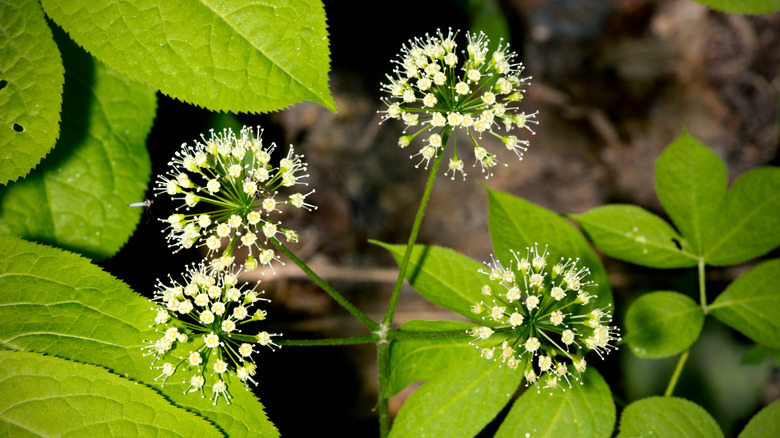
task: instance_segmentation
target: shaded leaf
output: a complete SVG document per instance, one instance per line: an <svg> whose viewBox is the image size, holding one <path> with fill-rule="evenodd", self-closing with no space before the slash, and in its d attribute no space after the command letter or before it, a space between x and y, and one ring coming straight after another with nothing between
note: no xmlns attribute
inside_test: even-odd
<svg viewBox="0 0 780 438"><path fill-rule="evenodd" d="M496 434L496 438L521 437L527 436L556 438L565 436L570 437L611 437L616 419L616 411L608 385L595 369L589 367L582 377L584 384L573 382L572 388L565 391L556 391L551 395L545 390L539 392L533 387L529 388L514 404Z"/></svg>
<svg viewBox="0 0 780 438"><path fill-rule="evenodd" d="M0 35L0 123L0 184L5 184L29 173L54 146L58 136L64 77L64 70L58 49L52 38L52 34L37 0L19 0L12 2L8 1L0 3Z"/></svg>
<svg viewBox="0 0 780 438"><path fill-rule="evenodd" d="M478 354L475 347L469 344L472 338L466 334L466 330L475 327L473 323L450 321L426 321L414 320L406 323L399 330L403 332L460 331L464 336L456 337L394 340L390 348L390 375L385 392L386 397L394 396L412 382L432 379L450 366L456 365L473 354Z"/></svg>
<svg viewBox="0 0 780 438"><path fill-rule="evenodd" d="M752 365L759 365L769 358L773 358L773 366L780 367L780 348L773 348L762 345L755 345L743 356L742 361L743 364Z"/></svg>
<svg viewBox="0 0 780 438"><path fill-rule="evenodd" d="M101 368L34 353L1 351L0 356L0 409L0 436L149 436L170 437L183 436L216 437L223 436L215 427L200 417L170 404L164 397L148 387L115 375Z"/></svg>
<svg viewBox="0 0 780 438"><path fill-rule="evenodd" d="M658 159L655 169L657 195L667 213L681 234L687 238L697 255L703 255L706 243L714 231L718 210L726 192L728 181L728 176L725 164L718 156L687 133L683 132L682 136L667 147Z"/></svg>
<svg viewBox="0 0 780 438"><path fill-rule="evenodd" d="M661 218L637 206L631 205L607 205L594 208L583 214L571 216L582 228L597 248L612 257L639 265L656 268L676 268L696 266L698 262L689 243Z"/></svg>
<svg viewBox="0 0 780 438"><path fill-rule="evenodd" d="M704 314L700 306L690 298L677 292L660 291L643 295L631 304L625 318L625 324L627 333L624 338L635 355L646 358L659 358L668 357L682 352L689 348L696 340L701 332L704 322Z"/></svg>
<svg viewBox="0 0 780 438"><path fill-rule="evenodd" d="M86 50L113 68L170 96L213 110L236 112L265 112L278 110L303 100L312 100L335 112L335 104L328 90L329 50L323 4L317 0L242 0L229 2L180 0L155 1L151 0L107 0L84 2L74 2L67 0L42 0L45 12Z"/></svg>
<svg viewBox="0 0 780 438"><path fill-rule="evenodd" d="M522 378L523 364L516 371L480 357L476 351L473 356L465 358L456 365L448 368L416 390L406 401L396 417L390 434L390 438L431 436L438 437L472 437L483 428L498 414L514 393Z"/></svg>
<svg viewBox="0 0 780 438"><path fill-rule="evenodd" d="M592 274L587 278L598 285L588 290L591 294L599 296L590 306L602 308L612 304L612 294L604 268L596 253L592 250L583 236L573 225L555 213L515 196L488 188L489 210L489 225L491 238L496 256L508 265L508 261L513 259L509 250L514 250L524 254L527 247L532 247L538 242L540 250L547 245L549 253L548 260L579 258L581 265L587 266Z"/></svg>
<svg viewBox="0 0 780 438"><path fill-rule="evenodd" d="M759 438L775 436L780 436L780 400L777 400L760 411L750 421L739 435L739 438Z"/></svg>
<svg viewBox="0 0 780 438"><path fill-rule="evenodd" d="M55 29L66 66L66 81L64 95L62 133L56 148L28 178L10 185L0 193L0 230L13 233L28 239L50 244L78 252L97 260L112 256L123 246L135 229L143 209L128 207L128 203L143 201L151 171L150 158L145 144L146 138L151 129L156 109L156 96L150 89L121 75L96 61L80 49L59 30Z"/></svg>
<svg viewBox="0 0 780 438"><path fill-rule="evenodd" d="M780 259L774 259L762 263L739 277L726 288L709 307L709 312L725 324L740 332L757 343L776 348L780 347L780 339L777 335L780 331L780 295L777 288L780 281Z"/></svg>
<svg viewBox="0 0 780 438"><path fill-rule="evenodd" d="M228 436L244 436L250 434L269 437L278 436L278 432L266 417L262 404L232 376L227 381L233 397L231 406L221 402L213 406L209 398L202 398L197 394L184 394L188 384L170 379L163 388L155 379L160 374L159 370L150 368L152 358L144 355L142 348L161 336L151 328L156 312L148 301L131 290L127 285L104 272L84 258L61 250L29 242L8 235L0 235L0 321L0 344L9 349L31 351L104 367L115 373L148 385L177 405L199 414L208 419Z"/></svg>
<svg viewBox="0 0 780 438"><path fill-rule="evenodd" d="M702 438L723 437L723 433L711 415L701 407L687 400L674 397L650 397L632 403L625 408L621 416L618 438L645 437L651 436L664 437L670 436L679 437Z"/></svg>
<svg viewBox="0 0 780 438"><path fill-rule="evenodd" d="M715 233L707 246L705 257L707 264L715 266L724 266L742 263L767 253L780 245L780 182L780 167L761 167L749 171L737 178L728 191L719 214Z"/></svg>
<svg viewBox="0 0 780 438"><path fill-rule="evenodd" d="M473 319L476 317L469 308L476 302L482 300L481 287L489 281L488 277L478 272L485 269L484 265L472 259L447 248L432 246L416 245L412 252L406 275L407 279L414 289L429 301ZM388 250L395 258L397 263L401 262L406 247L402 245L393 245L374 241L374 243Z"/></svg>

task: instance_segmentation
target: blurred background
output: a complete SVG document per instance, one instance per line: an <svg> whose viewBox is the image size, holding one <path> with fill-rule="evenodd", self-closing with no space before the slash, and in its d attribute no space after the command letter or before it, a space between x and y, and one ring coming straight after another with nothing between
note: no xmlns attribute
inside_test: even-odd
<svg viewBox="0 0 780 438"><path fill-rule="evenodd" d="M309 164L310 201L320 208L285 218L285 225L299 230L300 242L291 249L368 315L381 320L397 273L394 259L367 239L403 244L407 239L427 175L409 156L416 144L403 151L395 144L403 126L390 122L379 125L380 87L403 43L440 29L483 30L495 45L502 36L520 56L533 79L522 105L525 112L539 111L537 133L515 132L532 143L522 162L500 144L484 145L510 166L499 166L487 182L466 152L468 179L440 177L436 182L418 242L446 246L480 261L490 258L491 248L487 224L487 200L483 184L522 197L559 213L580 213L605 203L633 203L664 216L654 189L654 164L664 147L686 130L726 160L730 181L753 167L778 164L778 91L780 87L780 13L757 17L722 14L689 0L400 0L382 3L366 2L325 1L332 57L331 90L339 108L335 114L307 101L275 114L258 116L214 114L160 95L157 119L148 141L155 175L164 172L175 149L213 127L262 125L264 142L277 142L281 154L292 143ZM260 385L255 390L283 436L306 436L326 430L357 437L377 436L375 348L368 345L344 347L285 347L277 352L262 351L258 360ZM710 318L701 337L694 346L675 394L705 406L729 436L735 436L755 412L780 396L778 369L769 360L744 362L752 343ZM365 335L367 330L314 285L290 262L273 273L252 277L271 300L266 329L294 340ZM167 217L174 208L161 197L155 202L122 252L100 265L146 296L152 295L155 282L200 257L195 251L170 255L158 219ZM618 409L635 399L662 394L677 360L640 360L623 347L595 365L611 386ZM647 291L672 290L696 297L695 270L653 270L603 257L615 298L617 325L631 302ZM398 325L411 319L463 319L427 302L406 286L395 317ZM755 263L723 269L707 269L707 289L712 298ZM390 400L394 413L416 385ZM481 434L492 437L493 425Z"/></svg>

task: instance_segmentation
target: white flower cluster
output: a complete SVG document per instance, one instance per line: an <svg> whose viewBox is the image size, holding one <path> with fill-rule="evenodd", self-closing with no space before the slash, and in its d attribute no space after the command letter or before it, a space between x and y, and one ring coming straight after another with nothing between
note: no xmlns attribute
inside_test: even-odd
<svg viewBox="0 0 780 438"><path fill-rule="evenodd" d="M530 143L513 135L501 135L496 131L502 124L507 134L515 127L528 129L533 134L529 124L538 122L534 119L537 113L528 114L518 111L517 103L523 99L530 77L522 77L523 64L515 61L516 53L509 51L509 46L500 44L490 55L488 48L489 39L483 34L466 33L467 44L463 60L459 59L455 39L458 32L449 31L446 37L438 30L436 35L410 40L408 46L404 45L394 70L395 77L387 76L389 82L381 86L390 96L383 99L386 108L383 119L400 119L412 133L400 137L398 144L402 147L408 146L414 138L424 132L431 132L422 149L412 157L419 156L426 165L443 149L442 139L443 133L456 132L460 127L473 143L475 156L487 178L492 174L491 168L497 164L496 156L479 145L478 140L486 132L501 139L507 149L514 151L520 159ZM446 172L461 173L465 179L464 165L455 150Z"/></svg>
<svg viewBox="0 0 780 438"><path fill-rule="evenodd" d="M584 279L591 273L587 267L577 267L578 260L561 261L547 270L547 249L541 254L536 247L527 249L526 256L521 258L513 251L515 267L504 268L497 259L488 264L489 272L479 271L489 276L494 285L485 284L481 291L486 298L472 305L472 313L481 316L486 323L468 331L475 338L472 342L486 359L500 360L510 368L516 369L522 366L527 384L541 385L552 390L559 387L564 378L570 387L569 375L577 381L587 366L583 357L587 350L595 350L600 357L615 348L614 343L620 340L617 327L608 325L613 316L605 309L586 310L591 301L597 297L586 292L585 288L596 285ZM573 376L572 371L576 371L578 376ZM500 290L495 289L497 281Z"/></svg>
<svg viewBox="0 0 780 438"><path fill-rule="evenodd" d="M257 368L253 355L256 345L273 348L279 346L273 342L272 337L280 335L262 331L254 335L242 334L240 327L248 322L264 320L267 313L263 310L252 311L252 307L259 301L268 301L258 296L263 294L237 285L237 274L205 269L205 265L201 264L187 269L183 284L173 280L168 285L158 282L154 300L165 306L152 308L157 313L153 324L162 335L158 340L149 342L147 355L154 355L153 364L161 359L168 359L163 365L155 367L161 370L162 385L178 371L188 377L182 383L188 386L185 392L199 392L205 397L203 388L209 385L214 405L221 395L229 404L231 396L228 390L226 374L233 374L246 384L250 382L257 384L253 379Z"/></svg>
<svg viewBox="0 0 780 438"><path fill-rule="evenodd" d="M263 247L259 244L281 235L291 242L297 241L298 235L294 230L285 228L271 217L280 212L279 205L310 209L317 208L305 201L314 190L307 193L295 192L286 197L280 195L279 190L306 184L300 181L309 175L301 175L307 168L300 155L295 155L291 146L287 155L275 166L270 163L276 145L264 146L259 128L256 134L245 126L237 136L229 129L217 134L212 131L210 138L195 142L194 146L184 144L169 164L171 168L167 175L159 176L157 183L157 195L166 194L182 202L177 211L166 219L169 245L177 250L195 245L206 246L211 254L218 253L213 262L213 268L223 269L233 264L233 249L240 246L249 248L249 256L244 266L248 270L254 270L259 264L266 266L278 258L273 249ZM224 240L230 243L220 252Z"/></svg>

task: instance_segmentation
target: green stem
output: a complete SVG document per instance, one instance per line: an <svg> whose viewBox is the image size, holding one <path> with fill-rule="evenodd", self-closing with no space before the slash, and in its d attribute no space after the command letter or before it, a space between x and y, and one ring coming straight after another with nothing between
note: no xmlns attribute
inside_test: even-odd
<svg viewBox="0 0 780 438"><path fill-rule="evenodd" d="M308 276L339 304L368 327L372 331L379 329L379 324L374 321L352 304L344 297L321 278L300 259L287 248L276 238L269 238L275 246L306 273Z"/></svg>
<svg viewBox="0 0 780 438"><path fill-rule="evenodd" d="M430 173L415 219L407 244L403 259L399 266L399 272L392 294L390 302L383 323L391 324L393 317L410 259L412 250L416 241L421 224L438 170L450 132L449 128L443 132L442 141L442 147L439 148Z"/></svg>
<svg viewBox="0 0 780 438"><path fill-rule="evenodd" d="M390 342L386 341L380 341L377 345L378 373L379 375L379 398L378 403L380 430L380 438L385 438L389 435L390 426L389 403L388 398L383 395L389 379L390 368L389 363L389 354Z"/></svg>
<svg viewBox="0 0 780 438"><path fill-rule="evenodd" d="M344 338L312 339L280 339L275 342L282 346L331 346L350 345L374 343L378 341L379 337L373 333L372 335Z"/></svg>
<svg viewBox="0 0 780 438"><path fill-rule="evenodd" d="M699 286L700 304L705 315L708 313L708 308L706 296L705 271L705 263L703 258L698 259L698 274Z"/></svg>
<svg viewBox="0 0 780 438"><path fill-rule="evenodd" d="M674 372L664 394L667 397L671 396L673 392L682 370L684 365L687 360L689 354L689 350L686 350L680 357Z"/></svg>

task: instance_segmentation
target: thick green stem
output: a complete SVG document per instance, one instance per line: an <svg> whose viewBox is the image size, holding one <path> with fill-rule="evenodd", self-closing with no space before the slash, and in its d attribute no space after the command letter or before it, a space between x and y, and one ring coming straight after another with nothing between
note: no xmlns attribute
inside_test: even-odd
<svg viewBox="0 0 780 438"><path fill-rule="evenodd" d="M674 372L664 394L667 398L672 395L675 387L685 363L687 360L689 354L689 350L686 350L680 357Z"/></svg>
<svg viewBox="0 0 780 438"><path fill-rule="evenodd" d="M379 324L373 320L352 304L338 292L328 284L277 239L273 237L270 239L276 247L298 266L318 285L338 303L354 316L366 325L370 330L375 331L379 328Z"/></svg>
<svg viewBox="0 0 780 438"><path fill-rule="evenodd" d="M389 355L390 341L384 340L377 343L377 355L378 363L379 385L378 411L380 427L380 438L384 438L388 436L390 428L389 401L383 394L388 382L390 370L389 363Z"/></svg>
<svg viewBox="0 0 780 438"><path fill-rule="evenodd" d="M299 340L293 339L280 339L275 342L282 346L331 346L350 345L374 343L378 341L379 337L375 334L365 336L344 338L314 339L303 339Z"/></svg>
<svg viewBox="0 0 780 438"><path fill-rule="evenodd" d="M407 244L404 256L399 266L399 272L392 294L390 302L385 316L383 322L388 324L392 323L393 317L410 259L412 250L416 241L421 224L438 170L449 135L450 130L444 130L442 137L442 147L438 150L427 182L423 194Z"/></svg>
<svg viewBox="0 0 780 438"><path fill-rule="evenodd" d="M700 258L698 262L698 275L699 285L700 305L705 315L708 313L708 308L706 295L705 272L705 263L703 258Z"/></svg>

